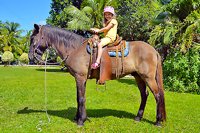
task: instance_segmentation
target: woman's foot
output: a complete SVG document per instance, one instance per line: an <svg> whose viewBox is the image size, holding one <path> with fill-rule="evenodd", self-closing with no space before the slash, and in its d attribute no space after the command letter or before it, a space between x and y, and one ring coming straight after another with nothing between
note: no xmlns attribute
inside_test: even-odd
<svg viewBox="0 0 200 133"><path fill-rule="evenodd" d="M100 64L96 62L92 64L91 67L93 69L97 69L98 68Z"/></svg>

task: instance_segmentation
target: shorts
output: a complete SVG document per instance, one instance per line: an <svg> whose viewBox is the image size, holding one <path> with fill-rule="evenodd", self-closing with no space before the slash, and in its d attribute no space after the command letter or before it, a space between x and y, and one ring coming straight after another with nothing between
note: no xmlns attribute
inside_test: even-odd
<svg viewBox="0 0 200 133"><path fill-rule="evenodd" d="M102 38L100 44L101 42L102 47L107 45L113 42L110 38L106 37L104 38Z"/></svg>

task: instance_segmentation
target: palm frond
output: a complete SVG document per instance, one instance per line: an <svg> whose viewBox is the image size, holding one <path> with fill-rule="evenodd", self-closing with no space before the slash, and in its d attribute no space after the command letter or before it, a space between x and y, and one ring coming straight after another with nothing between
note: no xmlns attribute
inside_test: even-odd
<svg viewBox="0 0 200 133"><path fill-rule="evenodd" d="M88 22L82 21L82 22L80 25L80 20L78 19L74 19L69 22L68 23L68 28L66 29L75 30L86 30L90 29L91 26L87 23Z"/></svg>
<svg viewBox="0 0 200 133"><path fill-rule="evenodd" d="M90 28L92 24L90 17L88 16L87 15L88 12L91 12L91 9L87 7L88 8L83 9L86 11L82 11L77 8L73 6L68 6L68 7L64 9L65 13L71 16L70 21L68 23L68 27L66 28L76 30L80 29L81 30L86 30Z"/></svg>
<svg viewBox="0 0 200 133"><path fill-rule="evenodd" d="M89 6L85 6L81 11L85 12L85 13L88 17L92 18L94 10L90 7Z"/></svg>

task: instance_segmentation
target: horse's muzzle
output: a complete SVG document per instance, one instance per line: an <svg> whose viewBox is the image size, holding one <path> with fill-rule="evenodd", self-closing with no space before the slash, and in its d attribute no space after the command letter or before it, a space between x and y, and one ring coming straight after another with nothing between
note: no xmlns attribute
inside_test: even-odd
<svg viewBox="0 0 200 133"><path fill-rule="evenodd" d="M39 62L41 62L39 61L43 59L42 58L43 52L38 49L34 50L36 51L30 51L28 56L29 58L29 63L30 65L37 64Z"/></svg>

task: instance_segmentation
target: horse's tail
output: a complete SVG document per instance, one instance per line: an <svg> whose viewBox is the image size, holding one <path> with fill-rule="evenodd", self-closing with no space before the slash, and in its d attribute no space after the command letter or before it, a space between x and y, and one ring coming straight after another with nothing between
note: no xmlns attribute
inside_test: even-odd
<svg viewBox="0 0 200 133"><path fill-rule="evenodd" d="M162 69L161 58L159 54L157 54L157 62L156 77L156 81L158 86L160 97L160 103L161 107L160 105L162 114L162 120L165 121L166 121L166 116L165 103L164 94L163 79L163 74Z"/></svg>

